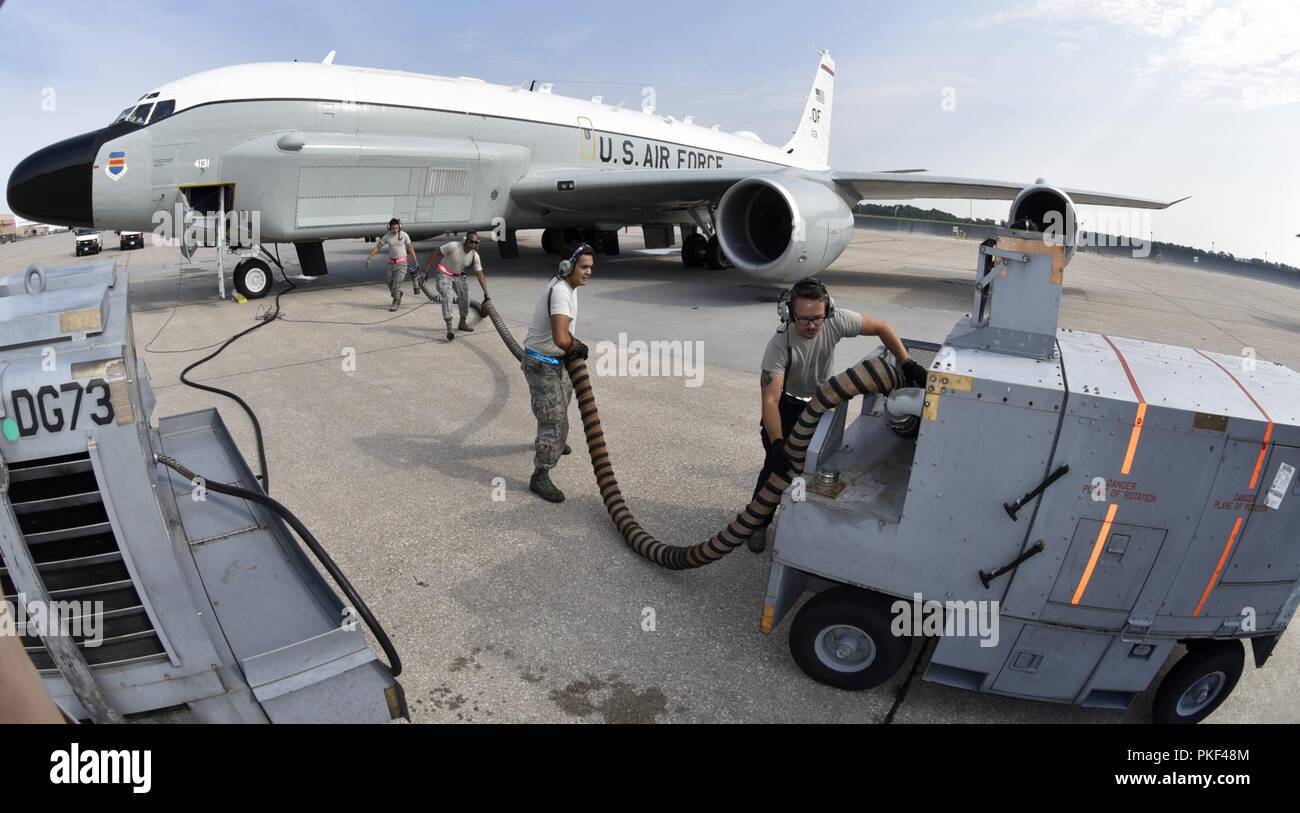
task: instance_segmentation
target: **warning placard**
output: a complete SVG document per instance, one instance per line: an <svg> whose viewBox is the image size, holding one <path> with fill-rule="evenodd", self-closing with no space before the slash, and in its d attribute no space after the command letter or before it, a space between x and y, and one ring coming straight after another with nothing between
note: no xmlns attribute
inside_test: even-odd
<svg viewBox="0 0 1300 813"><path fill-rule="evenodd" d="M1266 503L1269 509L1275 510L1279 509L1285 496L1288 493L1296 468L1284 462L1279 467L1271 487L1266 497Z"/></svg>

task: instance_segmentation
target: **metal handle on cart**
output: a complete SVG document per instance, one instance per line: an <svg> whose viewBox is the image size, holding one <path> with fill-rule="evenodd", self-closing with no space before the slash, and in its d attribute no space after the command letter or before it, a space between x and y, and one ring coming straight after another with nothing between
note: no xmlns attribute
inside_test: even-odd
<svg viewBox="0 0 1300 813"><path fill-rule="evenodd" d="M1017 514L1019 510L1040 494L1069 471L1069 464L1064 464L1050 475L1040 484L1013 504L1004 503L1004 508L1013 521L1017 521Z"/></svg>
<svg viewBox="0 0 1300 813"><path fill-rule="evenodd" d="M992 572L981 570L978 575L985 589L990 586L991 581L1012 570L1028 559L1042 552L1045 548L1044 542L1039 540L1013 561Z"/></svg>

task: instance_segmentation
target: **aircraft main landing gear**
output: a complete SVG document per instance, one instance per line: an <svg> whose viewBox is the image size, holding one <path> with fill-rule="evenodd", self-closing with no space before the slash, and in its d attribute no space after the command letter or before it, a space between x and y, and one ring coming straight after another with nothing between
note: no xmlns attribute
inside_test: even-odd
<svg viewBox="0 0 1300 813"><path fill-rule="evenodd" d="M708 267L712 270L723 270L732 266L732 264L723 251L718 238L715 234L707 239L706 259Z"/></svg>
<svg viewBox="0 0 1300 813"><path fill-rule="evenodd" d="M565 238L563 229L555 228L546 228L543 232L541 240L541 245L545 253L552 254L559 254L563 253L565 246Z"/></svg>
<svg viewBox="0 0 1300 813"><path fill-rule="evenodd" d="M695 224L694 228L685 225L681 227L683 238L681 256L684 266L688 268L698 268L705 265L712 270L723 270L733 266L721 246L714 224L714 216L712 210L696 209L688 212Z"/></svg>
<svg viewBox="0 0 1300 813"><path fill-rule="evenodd" d="M683 264L688 268L698 268L705 265L708 260L708 251L709 239L704 235L697 232L686 235L683 241L681 252Z"/></svg>

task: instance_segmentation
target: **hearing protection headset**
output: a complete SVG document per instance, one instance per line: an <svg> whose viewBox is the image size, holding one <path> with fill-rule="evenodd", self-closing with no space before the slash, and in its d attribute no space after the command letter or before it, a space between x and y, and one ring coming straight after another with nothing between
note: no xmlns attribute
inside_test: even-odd
<svg viewBox="0 0 1300 813"><path fill-rule="evenodd" d="M560 262L558 271L556 277L566 277L573 271L581 255L585 253L590 253L594 255L594 250L589 244L583 243L577 246L569 257L569 258Z"/></svg>
<svg viewBox="0 0 1300 813"><path fill-rule="evenodd" d="M553 294L558 281L566 277L572 272L581 256L585 253L590 253L594 255L594 250L589 244L583 243L578 245L567 259L561 261L556 274L548 290L548 312L553 305Z"/></svg>
<svg viewBox="0 0 1300 813"><path fill-rule="evenodd" d="M777 305L778 315L783 326L795 321L795 315L792 302L794 291L802 286L814 286L819 290L827 304L825 318L829 319L833 315L835 308L834 301L825 285L817 277L805 277L795 283L783 292L778 299Z"/></svg>

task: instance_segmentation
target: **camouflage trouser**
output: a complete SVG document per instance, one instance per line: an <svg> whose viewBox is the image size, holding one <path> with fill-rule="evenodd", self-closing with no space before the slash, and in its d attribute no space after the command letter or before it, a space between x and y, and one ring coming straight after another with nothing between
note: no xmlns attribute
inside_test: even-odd
<svg viewBox="0 0 1300 813"><path fill-rule="evenodd" d="M522 361L521 366L530 390L532 411L537 421L536 451L534 463L536 469L548 470L556 465L566 444L568 431L567 409L573 394L572 384L563 366L551 366L525 355Z"/></svg>
<svg viewBox="0 0 1300 813"><path fill-rule="evenodd" d="M396 300L400 291L400 286L407 274L407 263L405 261L397 263L388 262L387 279L387 284L393 299Z"/></svg>
<svg viewBox="0 0 1300 813"><path fill-rule="evenodd" d="M467 320L469 301L467 280L465 276L448 277L447 275L438 273L436 286L441 299L442 316L445 321L450 321L452 317L452 293L455 293L461 321Z"/></svg>

